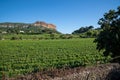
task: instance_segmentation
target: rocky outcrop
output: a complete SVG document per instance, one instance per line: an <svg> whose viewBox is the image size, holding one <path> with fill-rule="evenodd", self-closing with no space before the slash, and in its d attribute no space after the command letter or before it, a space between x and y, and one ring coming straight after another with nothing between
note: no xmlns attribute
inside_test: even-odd
<svg viewBox="0 0 120 80"><path fill-rule="evenodd" d="M52 29L56 29L56 26L53 24L49 24L44 22L38 21L37 21L32 25L36 26L40 26Z"/></svg>

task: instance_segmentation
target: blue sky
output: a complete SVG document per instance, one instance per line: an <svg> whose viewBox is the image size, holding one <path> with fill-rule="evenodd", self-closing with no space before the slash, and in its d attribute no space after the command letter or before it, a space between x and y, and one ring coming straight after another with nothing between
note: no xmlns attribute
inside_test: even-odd
<svg viewBox="0 0 120 80"><path fill-rule="evenodd" d="M0 0L0 22L20 22L29 23L33 23L36 21L44 21L48 23L52 23L56 25L57 26L57 30L63 33L70 33L77 29L78 29L83 26L88 26L92 25L96 27L98 27L97 23L100 18L102 18L104 13L109 11L111 9L116 9L119 5L120 7L120 0Z"/></svg>

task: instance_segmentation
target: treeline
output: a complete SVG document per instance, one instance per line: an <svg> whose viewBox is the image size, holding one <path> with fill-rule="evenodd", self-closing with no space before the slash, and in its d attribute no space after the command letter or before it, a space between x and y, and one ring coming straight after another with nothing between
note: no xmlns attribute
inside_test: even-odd
<svg viewBox="0 0 120 80"><path fill-rule="evenodd" d="M19 27L13 28L6 28L7 32L8 33L3 33L3 31L0 32L0 40L30 40L28 39L35 40L41 40L56 39L71 39L86 38L90 38L97 37L99 33L101 30L102 29L96 28L98 29L94 29L93 26L83 27L79 28L81 29L76 30L73 32L71 33L73 34L63 34L55 30L45 28L41 27L29 26L31 27L27 27L22 30L25 32L19 32L20 29L16 29ZM0 29L1 30L4 28Z"/></svg>
<svg viewBox="0 0 120 80"><path fill-rule="evenodd" d="M82 38L86 38L97 37L101 30L100 28L95 28L92 26L85 26L87 27L82 27L77 30L73 31L72 34L77 35L78 35Z"/></svg>
<svg viewBox="0 0 120 80"><path fill-rule="evenodd" d="M48 40L52 39L50 40L57 39L77 39L81 37L79 35L67 34L60 34L52 33L50 34L0 34L0 40Z"/></svg>

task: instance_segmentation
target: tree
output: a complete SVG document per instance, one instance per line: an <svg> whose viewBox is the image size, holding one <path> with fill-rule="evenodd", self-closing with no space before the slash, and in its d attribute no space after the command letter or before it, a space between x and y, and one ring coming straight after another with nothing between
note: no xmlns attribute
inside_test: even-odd
<svg viewBox="0 0 120 80"><path fill-rule="evenodd" d="M72 34L79 34L84 33L92 29L93 28L95 27L91 26L85 26L87 27L82 27L79 29L72 32Z"/></svg>
<svg viewBox="0 0 120 80"><path fill-rule="evenodd" d="M109 12L104 14L104 17L100 19L98 23L101 27L102 30L98 36L95 40L94 42L98 43L97 44L97 48L99 51L104 50L103 54L106 56L111 55L111 57L116 58L117 56L117 59L120 59L120 7L117 7L119 8L115 11L116 10L109 10Z"/></svg>
<svg viewBox="0 0 120 80"><path fill-rule="evenodd" d="M86 32L87 37L91 37L93 33L94 32L90 30Z"/></svg>

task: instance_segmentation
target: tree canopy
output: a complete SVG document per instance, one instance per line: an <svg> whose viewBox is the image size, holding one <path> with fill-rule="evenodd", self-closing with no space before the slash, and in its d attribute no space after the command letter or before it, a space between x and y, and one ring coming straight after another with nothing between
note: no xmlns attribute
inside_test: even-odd
<svg viewBox="0 0 120 80"><path fill-rule="evenodd" d="M82 27L79 29L72 32L72 34L78 34L86 32L91 29L95 27L92 26L85 26L87 27Z"/></svg>
<svg viewBox="0 0 120 80"><path fill-rule="evenodd" d="M104 17L99 20L98 23L101 27L102 30L98 36L95 40L94 42L98 43L97 44L97 48L99 51L104 50L104 53L102 53L106 56L110 55L114 58L119 57L120 55L120 7L118 7L117 10L109 10L109 12L104 14Z"/></svg>

